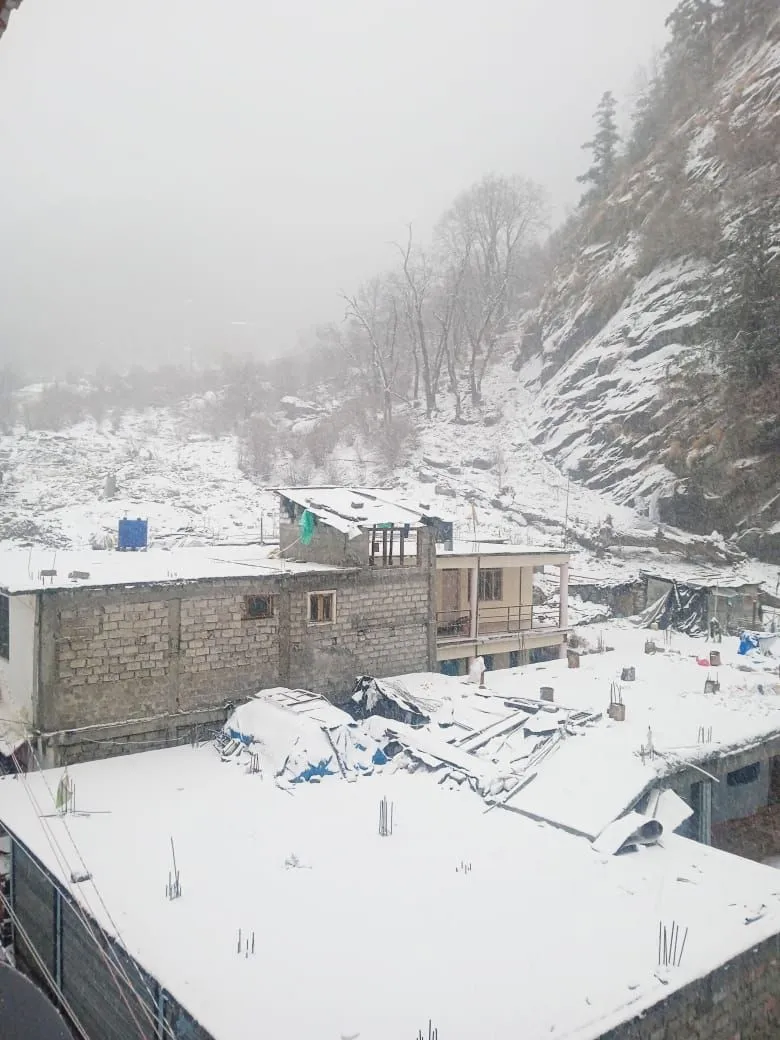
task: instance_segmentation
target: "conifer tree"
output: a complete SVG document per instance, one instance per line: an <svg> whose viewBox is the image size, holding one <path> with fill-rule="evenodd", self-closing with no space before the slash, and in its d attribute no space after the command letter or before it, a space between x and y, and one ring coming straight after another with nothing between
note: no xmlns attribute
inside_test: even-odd
<svg viewBox="0 0 780 1040"><path fill-rule="evenodd" d="M711 318L712 331L718 346L719 357L726 373L737 385L750 386L768 382L780 384L780 295L777 290L780 283L780 256L772 241L773 215L769 204L759 206L741 220L736 236L729 242L729 255L725 267L725 278Z"/></svg>
<svg viewBox="0 0 780 1040"><path fill-rule="evenodd" d="M680 0L677 6L668 17L666 23L671 32L670 54L675 58L693 68L698 78L703 79L709 85L713 81L716 22L722 6L715 0Z"/></svg>
<svg viewBox="0 0 780 1040"><path fill-rule="evenodd" d="M617 103L611 91L607 91L602 97L595 114L597 130L592 140L583 145L583 149L592 151L593 161L591 167L582 175L577 178L578 182L590 186L583 201L593 198L602 198L607 194L613 183L617 159L617 148L620 138L615 118Z"/></svg>

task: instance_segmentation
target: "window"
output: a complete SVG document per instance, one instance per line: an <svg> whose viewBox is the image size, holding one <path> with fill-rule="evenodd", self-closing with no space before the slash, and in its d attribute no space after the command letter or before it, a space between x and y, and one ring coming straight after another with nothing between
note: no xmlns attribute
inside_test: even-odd
<svg viewBox="0 0 780 1040"><path fill-rule="evenodd" d="M274 601L272 595L256 595L245 597L245 617L248 619L263 619L273 617L274 611Z"/></svg>
<svg viewBox="0 0 780 1040"><path fill-rule="evenodd" d="M309 605L308 618L310 623L325 623L334 621L335 617L335 592L309 593Z"/></svg>
<svg viewBox="0 0 780 1040"><path fill-rule="evenodd" d="M503 574L501 569L488 569L484 570L480 569L479 573L478 588L478 598L482 601L500 601L503 597Z"/></svg>
<svg viewBox="0 0 780 1040"><path fill-rule="evenodd" d="M760 762L756 762L749 765L733 771L727 774L727 786L739 786L753 783L759 778L760 772Z"/></svg>
<svg viewBox="0 0 780 1040"><path fill-rule="evenodd" d="M9 602L9 597L5 595L0 594L0 657L8 660L10 657Z"/></svg>

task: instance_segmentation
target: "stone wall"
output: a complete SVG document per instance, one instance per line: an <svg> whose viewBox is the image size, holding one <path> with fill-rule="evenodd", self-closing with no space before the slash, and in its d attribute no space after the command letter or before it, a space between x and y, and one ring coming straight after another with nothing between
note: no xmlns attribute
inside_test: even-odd
<svg viewBox="0 0 780 1040"><path fill-rule="evenodd" d="M101 590L84 595L65 593L63 607L57 611L57 628L53 643L54 667L48 677L57 694L45 699L39 723L43 729L82 726L150 715L172 706L168 693L169 645L168 603L155 599L145 602L126 602ZM54 601L46 596L47 609ZM44 610L47 622L49 610Z"/></svg>
<svg viewBox="0 0 780 1040"><path fill-rule="evenodd" d="M588 582L578 583L575 577L569 584L569 594L578 596L582 601L605 606L610 609L614 617L630 617L642 612L649 601L645 585L641 580L616 584L595 584Z"/></svg>
<svg viewBox="0 0 780 1040"><path fill-rule="evenodd" d="M722 822L712 826L712 844L717 848L759 862L764 862L771 858L780 858L780 804L774 804L762 808L749 817L741 819Z"/></svg>
<svg viewBox="0 0 780 1040"><path fill-rule="evenodd" d="M640 1016L602 1034L600 1040L776 1040L780 1034L780 936L774 936L704 977L673 993Z"/></svg>

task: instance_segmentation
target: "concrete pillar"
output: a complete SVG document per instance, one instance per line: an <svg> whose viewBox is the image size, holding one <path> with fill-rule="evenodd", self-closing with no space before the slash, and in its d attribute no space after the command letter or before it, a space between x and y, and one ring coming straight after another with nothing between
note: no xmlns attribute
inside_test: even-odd
<svg viewBox="0 0 780 1040"><path fill-rule="evenodd" d="M479 568L478 564L470 570L470 600L471 626L470 637L476 641L478 634L478 602L479 580Z"/></svg>
<svg viewBox="0 0 780 1040"><path fill-rule="evenodd" d="M707 779L701 781L698 786L699 791L697 829L697 840L704 845L712 845L712 781Z"/></svg>
<svg viewBox="0 0 780 1040"><path fill-rule="evenodd" d="M560 564L560 595L559 618L559 626L562 630L568 628L569 621L568 616L568 597L569 575L569 563Z"/></svg>
<svg viewBox="0 0 780 1040"><path fill-rule="evenodd" d="M569 624L568 615L568 596L569 574L569 563L560 564L559 617L559 627L563 630L567 629ZM562 642L560 649L560 658L566 658L567 649L566 643Z"/></svg>

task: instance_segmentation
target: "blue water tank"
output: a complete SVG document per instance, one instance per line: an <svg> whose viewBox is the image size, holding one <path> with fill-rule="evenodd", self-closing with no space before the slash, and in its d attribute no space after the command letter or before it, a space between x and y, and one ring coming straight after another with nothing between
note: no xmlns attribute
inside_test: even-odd
<svg viewBox="0 0 780 1040"><path fill-rule="evenodd" d="M118 521L118 541L117 548L123 551L145 549L148 543L148 520L123 518Z"/></svg>

